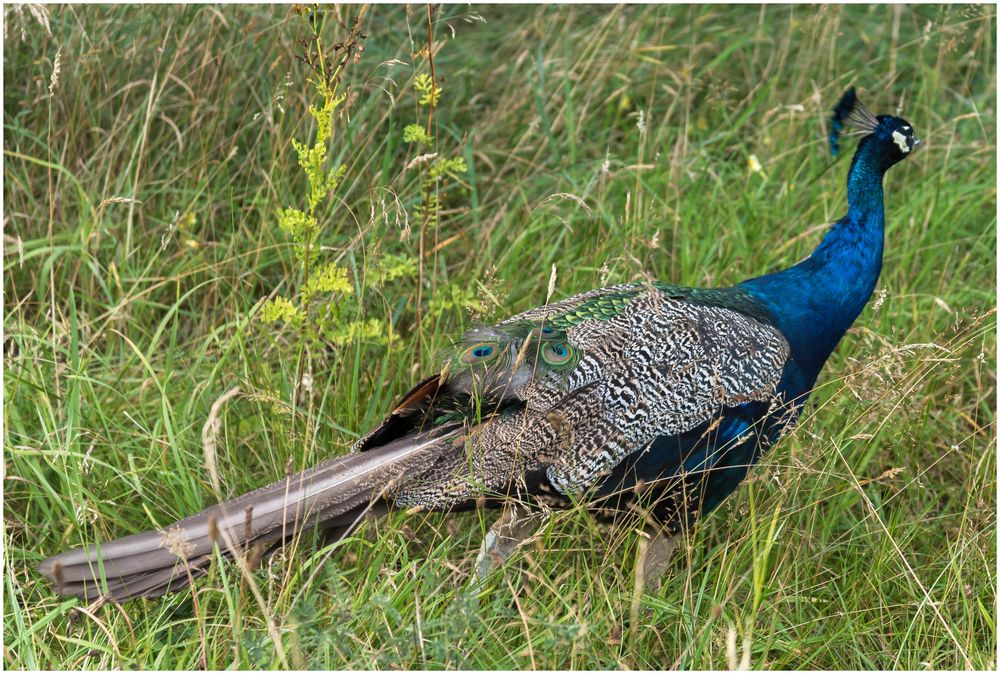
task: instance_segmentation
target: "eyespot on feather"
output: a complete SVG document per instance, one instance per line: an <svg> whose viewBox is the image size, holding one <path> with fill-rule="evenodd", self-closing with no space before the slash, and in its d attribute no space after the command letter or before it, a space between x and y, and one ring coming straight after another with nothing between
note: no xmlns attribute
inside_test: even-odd
<svg viewBox="0 0 1000 674"><path fill-rule="evenodd" d="M469 347L461 354L460 359L462 363L471 364L487 362L493 359L499 351L496 345L485 342L480 342Z"/></svg>
<svg viewBox="0 0 1000 674"><path fill-rule="evenodd" d="M543 325L534 329L529 333L531 338L543 340L549 340L556 339L562 336L561 333L551 326L547 325Z"/></svg>
<svg viewBox="0 0 1000 674"><path fill-rule="evenodd" d="M562 365L570 361L573 357L574 351L572 346L564 343L547 344L542 351L542 357L545 362L552 365Z"/></svg>

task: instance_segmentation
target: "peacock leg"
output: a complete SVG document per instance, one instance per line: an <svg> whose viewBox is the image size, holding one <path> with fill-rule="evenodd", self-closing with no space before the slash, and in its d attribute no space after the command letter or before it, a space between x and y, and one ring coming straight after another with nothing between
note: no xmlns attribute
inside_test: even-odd
<svg viewBox="0 0 1000 674"><path fill-rule="evenodd" d="M539 525L539 516L515 505L505 508L502 513L484 537L476 562L477 585L481 585L491 571L503 565L517 547L537 530Z"/></svg>
<svg viewBox="0 0 1000 674"><path fill-rule="evenodd" d="M639 556L637 566L637 576L641 576L643 585L647 592L655 592L659 589L672 556L679 544L681 534L669 532L661 528L648 525L644 527L644 535L640 541Z"/></svg>

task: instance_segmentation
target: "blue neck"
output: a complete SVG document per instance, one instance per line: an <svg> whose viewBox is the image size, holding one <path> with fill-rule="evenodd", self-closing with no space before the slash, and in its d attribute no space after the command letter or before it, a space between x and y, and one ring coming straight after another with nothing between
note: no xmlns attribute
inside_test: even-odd
<svg viewBox="0 0 1000 674"><path fill-rule="evenodd" d="M745 281L742 285L767 305L790 344L793 357L805 376L806 383L810 388L824 363L841 338L860 313L873 291L882 267L884 220L882 177L888 166L883 167L874 151L873 143L863 143L856 152L848 178L848 213L833 226L810 257L788 269Z"/></svg>

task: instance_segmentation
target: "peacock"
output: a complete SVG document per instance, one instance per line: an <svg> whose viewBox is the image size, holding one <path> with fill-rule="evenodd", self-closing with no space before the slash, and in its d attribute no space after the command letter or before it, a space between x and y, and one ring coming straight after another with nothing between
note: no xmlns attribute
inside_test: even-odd
<svg viewBox="0 0 1000 674"><path fill-rule="evenodd" d="M422 380L399 401L380 424L357 441L349 453L159 529L67 552L45 559L38 567L60 593L90 600L157 596L182 587L208 571L216 545L229 558L274 550L306 527L321 530L329 540L347 537L364 519L397 510L501 509L500 517L483 538L475 573L483 578L536 530L546 512L583 503L602 521L638 512L649 534L640 568L644 582L656 584L684 527L716 508L737 487L760 456L794 426L824 364L872 294L883 263L884 174L920 144L909 122L895 116L870 114L851 87L833 110L829 142L834 155L847 128L861 136L847 175L848 213L834 224L811 255L794 266L728 287L704 289L662 283L624 284L592 290L466 332L450 350L440 371Z"/></svg>

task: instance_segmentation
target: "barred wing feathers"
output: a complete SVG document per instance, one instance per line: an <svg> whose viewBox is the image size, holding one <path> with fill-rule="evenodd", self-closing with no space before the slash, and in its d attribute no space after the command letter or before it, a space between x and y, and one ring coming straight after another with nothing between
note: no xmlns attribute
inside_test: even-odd
<svg viewBox="0 0 1000 674"><path fill-rule="evenodd" d="M508 386L495 400L519 400L522 404L492 411L484 404L477 418L467 421L469 430L440 455L432 468L393 493L398 505L443 508L486 494L507 490L529 471L544 470L553 486L563 494L580 493L599 484L603 476L627 456L649 445L656 437L681 434L713 418L725 408L774 397L790 348L780 331L764 318L764 310L737 290L705 292L665 285L619 285L586 293L520 314L491 328L480 328L468 341L475 343L485 335L515 333L518 326L552 326L557 344L563 339L574 358L570 370L554 369L537 357L538 349L510 348L521 356L509 358L502 367ZM495 375L490 384L498 388Z"/></svg>

